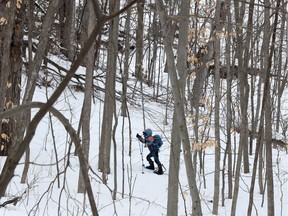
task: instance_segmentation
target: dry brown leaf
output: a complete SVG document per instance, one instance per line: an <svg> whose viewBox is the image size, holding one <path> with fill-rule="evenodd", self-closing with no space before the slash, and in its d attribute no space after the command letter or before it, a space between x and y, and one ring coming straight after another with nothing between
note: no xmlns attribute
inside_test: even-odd
<svg viewBox="0 0 288 216"><path fill-rule="evenodd" d="M6 25L7 23L7 19L3 17L1 17L0 20L0 25Z"/></svg>
<svg viewBox="0 0 288 216"><path fill-rule="evenodd" d="M9 136L5 133L2 133L1 136L2 139L6 141L9 140Z"/></svg>

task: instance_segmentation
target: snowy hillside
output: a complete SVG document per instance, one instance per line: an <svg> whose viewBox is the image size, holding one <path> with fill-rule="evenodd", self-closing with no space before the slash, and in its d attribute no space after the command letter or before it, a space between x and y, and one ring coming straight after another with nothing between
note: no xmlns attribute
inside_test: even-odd
<svg viewBox="0 0 288 216"><path fill-rule="evenodd" d="M93 105L91 120L91 140L89 161L91 166L90 177L99 214L104 216L113 215L157 216L166 215L167 196L172 115L171 105L168 111L168 125L164 125L165 107L162 103L158 103L147 97L145 99L146 128L151 128L154 133L161 134L164 141L160 154L160 159L166 169L164 175L156 175L151 171L145 169L143 173L141 152L142 148L135 136L143 131L143 114L139 95L136 95L136 99L130 100L129 111L131 126L129 120L118 115L118 124L116 137L117 147L117 199L113 201L112 194L115 187L114 182L114 159L111 160L111 172L106 186L101 180L101 173L97 171L99 140L103 109L103 101L97 99ZM47 115L40 124L31 145L30 164L28 180L26 184L19 184L24 164L23 158L7 191L6 197L2 198L0 203L3 204L7 201L19 196L19 201L14 205L8 204L0 209L0 215L6 216L43 215L92 215L87 197L77 193L77 188L79 173L79 165L78 158L74 155L75 147L69 148L71 141L65 129L56 118ZM288 201L287 197L288 191L288 175L287 171L288 161L286 151L273 149L274 159L275 207L276 215L288 215ZM205 179L199 172L197 176L202 205L203 215L212 215L214 175L214 146L207 147L205 153ZM77 131L83 100L83 93L67 89L54 106L64 114ZM186 215L191 215L192 209L183 159L182 158L179 182L181 187L179 197L179 216ZM249 198L250 175L242 173L237 208L237 216L246 215ZM255 188L254 198L253 215L266 215L267 207L266 199L259 194L259 190ZM52 93L56 87L47 89L43 87L38 89L33 100L45 102ZM231 201L226 196L225 205L219 208L219 215L230 215L231 207ZM146 156L148 152L148 148L143 148L144 162L147 166ZM151 89L144 85L144 93L151 93ZM4 165L5 157L0 157L0 167ZM132 147L131 158L129 154L130 134ZM98 92L97 97L103 100L103 93ZM239 136L235 133L233 139L237 143ZM117 112L120 113L120 102L117 102ZM131 77L130 84L134 84L135 80ZM253 157L250 157L251 168L253 164ZM79 69L78 73L83 73L83 69ZM130 127L133 134L128 133ZM121 90L120 84L116 87ZM38 110L33 110L34 114ZM112 146L112 156L114 151ZM56 162L56 152L58 160Z"/></svg>

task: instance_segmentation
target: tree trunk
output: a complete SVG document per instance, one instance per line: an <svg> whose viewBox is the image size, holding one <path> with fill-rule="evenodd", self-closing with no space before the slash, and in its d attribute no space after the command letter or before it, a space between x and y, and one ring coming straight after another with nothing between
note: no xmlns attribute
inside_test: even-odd
<svg viewBox="0 0 288 216"><path fill-rule="evenodd" d="M243 34L243 29L239 26L243 26L243 22L245 9L245 4L241 4L239 0L234 0L235 13L236 25L236 39L237 41L236 54L238 61L239 74L238 72L239 81L240 97L241 121L240 138L239 145L242 145L243 153L244 174L249 172L249 163L248 140L248 115L247 111L249 95L249 87L247 79L247 71L244 64L246 64L244 58L246 57L245 55L243 59L243 53L244 49L243 45L244 41ZM249 39L248 37L248 42L250 42Z"/></svg>
<svg viewBox="0 0 288 216"><path fill-rule="evenodd" d="M220 19L220 13L221 5L219 1L217 1L216 6L217 4L215 15L216 21L215 26L216 24L216 30L213 36L214 38L214 50L215 54L214 54L215 76L214 82L215 100L215 142L216 140L215 149L215 163L214 168L215 166L214 179L214 187L213 204L213 208L212 213L216 215L218 214L219 199L220 185L220 159L221 161L220 152L221 147L220 136L220 104L221 96L220 75L220 36L219 36L221 32Z"/></svg>
<svg viewBox="0 0 288 216"><path fill-rule="evenodd" d="M5 87L5 91L0 91L0 100L1 108L0 106L1 113L4 109L7 85L9 73L6 68L10 68L10 57L12 40L12 36L14 32L13 30L15 19L16 7L12 5L12 7L6 7L6 3L1 2L0 5L0 10L1 16L8 22L1 25L0 26L0 78L0 84L1 88ZM1 125L0 129L0 131L2 127Z"/></svg>
<svg viewBox="0 0 288 216"><path fill-rule="evenodd" d="M257 138L256 148L254 157L254 161L253 165L251 182L250 186L249 197L249 201L247 214L248 216L252 215L252 211L254 194L254 188L256 179L257 165L258 159L261 154L259 153L262 151L263 147L263 140L262 136L264 136L264 130L263 132L264 126L264 100L263 98L262 104L262 108L260 117L259 130L259 135ZM261 161L258 162L261 163ZM265 98L265 95L264 96ZM262 173L262 170L261 171Z"/></svg>
<svg viewBox="0 0 288 216"><path fill-rule="evenodd" d="M176 197L175 194L178 194L179 175L180 156L181 146L181 137L178 132L179 124L177 116L176 107L175 107L173 115L173 123L172 127L170 155L169 172L168 202L167 203L167 214L172 216L178 214L178 195ZM184 60L187 59L188 35L188 31L189 19L187 19L189 16L189 11L190 7L189 5L189 1L185 0L181 2L179 16L181 20L179 24L179 41L177 49L178 56L177 57L177 63L176 67L180 77L179 81L180 91L184 100L185 93L185 86L186 82L185 82L187 75L187 61ZM167 54L167 60L174 61L174 59L169 59ZM183 105L184 110L184 104L182 100Z"/></svg>
<svg viewBox="0 0 288 216"><path fill-rule="evenodd" d="M285 67L282 67L283 58L282 56L284 44L284 37L287 29L285 29L285 25L286 19L287 14L285 13L282 14L283 17L281 21L281 29L280 38L279 51L277 51L277 55L279 56L277 64L278 65L277 72L277 82L276 80L277 86L277 95L275 95L277 99L276 105L277 103L276 120L276 132L278 132L280 131L280 127L281 109L281 101L283 93L282 87L283 85L283 81L285 84L287 80L285 79L281 81L281 76L284 75L282 72L283 71L287 72ZM285 10L285 8L282 9ZM287 68L287 63L286 66Z"/></svg>
<svg viewBox="0 0 288 216"><path fill-rule="evenodd" d="M4 10L4 19L8 20L6 24L0 26L1 29L0 34L1 59L0 61L1 71L0 69L1 87L2 89L0 97L1 106L0 110L7 110L19 105L20 101L21 70L22 64L23 31L24 7L17 8L14 0L10 7L2 8L6 6L0 3L0 10ZM2 120L0 129L1 135L0 142L1 140L0 156L7 156L10 152L14 145L17 140L17 135L16 131L18 130L20 121L19 116L13 116L8 119Z"/></svg>
<svg viewBox="0 0 288 216"><path fill-rule="evenodd" d="M93 75L95 59L95 44L94 42L87 54L86 59L86 72L85 87L84 98L81 115L82 119L82 142L83 152L86 158L87 165L89 160L90 138L90 125L91 107L91 103L93 91ZM95 26L95 20L96 18L94 13L93 6L91 2L87 2L88 7L86 7L85 16L86 26L85 30L86 36L86 40L91 35L93 27ZM85 185L81 169L79 171L78 189L78 193L85 193ZM87 169L88 172L88 166Z"/></svg>
<svg viewBox="0 0 288 216"><path fill-rule="evenodd" d="M179 182L179 172L180 162L181 142L181 138L178 131L179 127L178 125L177 114L175 110L173 116L172 130L171 137L170 152L169 167L168 188L167 210L167 216L173 216L178 215L178 202L179 186L178 188Z"/></svg>
<svg viewBox="0 0 288 216"><path fill-rule="evenodd" d="M127 16L125 24L126 33L125 42L124 61L124 68L122 76L122 89L121 102L122 100L121 107L121 114L123 117L127 117L127 99L126 101L127 93L127 83L129 76L129 70L130 44L130 24L131 14L131 10L127 10Z"/></svg>
<svg viewBox="0 0 288 216"><path fill-rule="evenodd" d="M171 79L172 89L174 97L175 103L175 108L177 115L178 121L181 140L183 149L186 171L189 187L191 198L193 202L192 205L192 215L202 215L201 203L197 186L196 181L196 175L195 170L192 163L192 156L191 149L187 127L184 106L184 96L181 92L181 87L179 86L175 64L174 59L174 54L172 48L172 39L175 31L171 30L171 23L164 14L165 13L164 9L163 2L159 1L156 1L156 5L163 28L164 44L165 49L167 58L168 70Z"/></svg>
<svg viewBox="0 0 288 216"><path fill-rule="evenodd" d="M249 67L249 59L251 59L251 44L253 33L253 24L254 4L255 0L250 0L248 16L247 33L246 39L244 45L244 64L243 62L244 71L248 71ZM252 137L250 140L250 144L248 149L248 131L246 132L245 130L245 134L247 134L247 149L245 146L244 157L244 171L245 173L249 172L249 164L246 164L247 167L248 165L248 169L245 169L245 157L247 160L249 152L251 155L252 153L253 147L252 145L253 141ZM254 108L253 99L253 95L251 92L251 98L252 98L251 102L252 120L252 128L254 129L253 125L254 123ZM247 73L243 75L246 76L245 80L244 81L247 88L248 93L249 91L248 83L247 79ZM247 105L249 100L248 97L249 97L247 94ZM252 60L250 68L251 67L253 62ZM251 79L253 80L253 76ZM246 99L245 97L245 101L246 103ZM247 124L248 126L248 121Z"/></svg>
<svg viewBox="0 0 288 216"><path fill-rule="evenodd" d="M99 155L98 166L99 170L103 173L103 177L104 183L107 179L106 174L110 174L110 159L112 128L115 98L115 88L116 72L116 68L118 48L118 35L119 21L119 17L114 17L110 22L109 37L108 46L107 69L105 88L104 110L103 114L102 123L101 138L101 142L99 148ZM116 0L109 0L109 9L110 13L114 13L114 12L119 10L120 2Z"/></svg>
<svg viewBox="0 0 288 216"><path fill-rule="evenodd" d="M275 214L274 205L274 189L273 172L272 149L272 126L271 111L272 113L270 90L271 87L270 82L270 76L272 64L272 58L274 54L275 50L276 33L278 21L280 4L281 0L277 0L274 23L273 27L271 44L270 51L267 61L267 67L265 67L266 71L264 91L264 95L265 105L264 104L265 112L265 133L266 155L266 167L267 189L267 215L272 216ZM264 26L264 32L268 34L270 27L268 20L270 16L269 10L270 4L269 0L264 0L265 8L265 13L264 11L265 16L264 18L266 22Z"/></svg>
<svg viewBox="0 0 288 216"><path fill-rule="evenodd" d="M135 70L135 74L136 78L140 80L140 82L143 78L142 70L143 58L143 38L144 24L143 20L144 8L145 0L140 0L138 1L137 2L137 19L138 23L136 31L136 57Z"/></svg>
<svg viewBox="0 0 288 216"><path fill-rule="evenodd" d="M75 1L73 0L65 0L59 10L59 30L61 45L61 50L64 55L71 61L73 61L75 52L75 45L74 47L76 35L75 34ZM85 4L87 5L88 0Z"/></svg>
<svg viewBox="0 0 288 216"><path fill-rule="evenodd" d="M32 50L30 46L32 46L32 38L31 33L33 30L33 2L29 2L28 9L29 18L27 19L31 22L28 23L29 35L28 41L29 51L29 57L28 78L25 89L25 91L22 104L25 104L31 101L33 97L36 85L36 81L39 74L40 69L47 47L50 34L49 33L53 24L55 12L59 6L60 1L55 1L49 5L43 23L41 31L40 41L37 47L37 49L33 60L32 57ZM17 143L21 143L25 131L30 121L31 113L28 109L27 112L22 113L20 118L22 119L21 124L17 133L18 133L19 137L18 138ZM30 158L29 157L30 151L27 147L24 167L21 179L21 183L25 183L27 173L29 169L29 162Z"/></svg>
<svg viewBox="0 0 288 216"><path fill-rule="evenodd" d="M227 130L226 128L227 134L227 148L225 152L227 155L228 161L227 159L228 169L228 198L232 200L233 182L232 159L232 141L231 137L232 121L232 94L231 90L232 84L232 74L230 73L231 61L231 39L229 36L226 41L225 56L226 60L227 68L229 68L227 72L228 72L227 83ZM231 2L230 0L226 0L227 18L228 23L227 30L228 32L232 32L231 15ZM224 197L223 200L222 205L224 205ZM225 167L225 160L223 166ZM224 168L223 171L224 173Z"/></svg>

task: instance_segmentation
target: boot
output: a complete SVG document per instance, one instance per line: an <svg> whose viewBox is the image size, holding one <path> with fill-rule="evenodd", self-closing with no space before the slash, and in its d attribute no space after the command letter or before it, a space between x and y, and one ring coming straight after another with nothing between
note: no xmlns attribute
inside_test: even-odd
<svg viewBox="0 0 288 216"><path fill-rule="evenodd" d="M154 170L154 162L152 161L148 163L151 165L144 167L151 170Z"/></svg>
<svg viewBox="0 0 288 216"><path fill-rule="evenodd" d="M163 170L162 165L159 166L158 164L158 170L154 172L154 173L158 175L162 175L163 174Z"/></svg>

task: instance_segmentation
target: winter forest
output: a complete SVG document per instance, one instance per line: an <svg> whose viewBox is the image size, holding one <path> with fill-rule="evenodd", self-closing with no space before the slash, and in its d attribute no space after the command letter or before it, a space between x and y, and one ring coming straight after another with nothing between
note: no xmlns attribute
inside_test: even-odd
<svg viewBox="0 0 288 216"><path fill-rule="evenodd" d="M288 60L288 5L286 0L79 0L28 0L0 0L0 123L0 215L6 216L39 215L93 215L178 216L221 215L277 215L288 215L288 92L287 88L288 76L287 66ZM158 175L146 169L148 148L135 137L148 128L164 140L158 155L165 173Z"/></svg>

